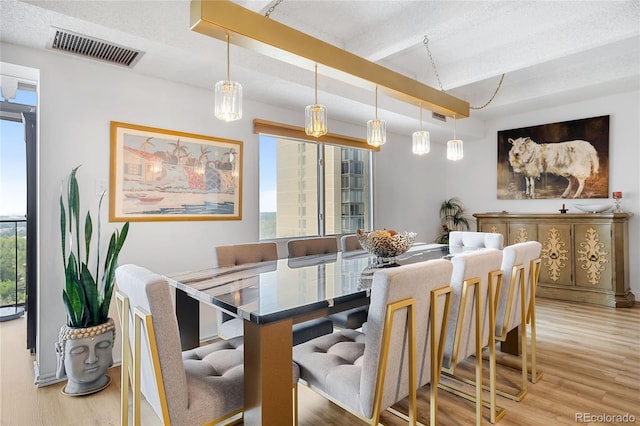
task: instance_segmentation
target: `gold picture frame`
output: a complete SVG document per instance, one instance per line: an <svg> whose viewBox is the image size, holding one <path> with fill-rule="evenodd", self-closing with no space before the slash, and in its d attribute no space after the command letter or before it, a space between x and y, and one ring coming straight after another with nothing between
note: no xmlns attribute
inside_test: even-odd
<svg viewBox="0 0 640 426"><path fill-rule="evenodd" d="M239 141L111 121L111 139L109 215L110 221L179 221L202 220L242 220L242 174L243 142Z"/></svg>

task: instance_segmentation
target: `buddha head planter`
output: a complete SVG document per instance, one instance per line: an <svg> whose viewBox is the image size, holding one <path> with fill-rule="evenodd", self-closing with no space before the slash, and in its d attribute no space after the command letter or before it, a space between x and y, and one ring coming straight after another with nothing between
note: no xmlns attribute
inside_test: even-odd
<svg viewBox="0 0 640 426"><path fill-rule="evenodd" d="M61 327L58 341L56 345L56 351L58 360L56 378L65 378L65 373L68 380L62 392L67 395L76 396L85 395L100 391L110 384L111 379L106 373L107 369L113 365L112 350L115 338L115 327L113 319L109 318L106 323L96 326L84 328L73 328L65 325Z"/></svg>

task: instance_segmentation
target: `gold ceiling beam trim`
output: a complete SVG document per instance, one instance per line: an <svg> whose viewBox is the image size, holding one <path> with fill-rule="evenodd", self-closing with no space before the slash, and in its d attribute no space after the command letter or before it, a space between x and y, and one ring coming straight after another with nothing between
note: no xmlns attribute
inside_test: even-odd
<svg viewBox="0 0 640 426"><path fill-rule="evenodd" d="M469 117L469 103L374 63L259 14L251 11L228 0L192 0L191 5L191 30L226 42L226 33L235 33L229 40L234 44L312 71L315 63L324 65L323 74L328 76L369 90L373 90L372 84L379 86L385 95L417 105L422 101L424 108L448 116Z"/></svg>

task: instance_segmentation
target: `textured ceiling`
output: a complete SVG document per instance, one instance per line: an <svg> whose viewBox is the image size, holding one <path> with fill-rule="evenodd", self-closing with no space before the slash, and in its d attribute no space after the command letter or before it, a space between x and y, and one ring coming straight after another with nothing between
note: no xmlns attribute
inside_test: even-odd
<svg viewBox="0 0 640 426"><path fill-rule="evenodd" d="M443 90L480 107L491 97L503 72L505 77L499 93L488 107L471 111L471 118L459 121L458 133L479 136L485 119L640 88L640 1L371 1L365 0L317 1L283 0L271 14L270 18L441 90L423 41L426 34ZM27 1L1 0L0 4L1 22L0 36L3 42L45 49L51 26L98 38L143 51L144 55L131 71L209 89L226 74L226 49L224 43L189 30L189 1ZM231 77L243 84L245 97L273 105L302 111L313 99L313 73L241 48L231 46ZM329 118L362 124L374 114L372 92L324 77L320 71L318 100L329 108ZM383 98L379 102L379 116L387 121L388 131L408 135L418 128L418 106ZM241 5L263 15L276 1L235 1ZM428 117L424 124L445 139L452 123L443 124ZM303 112L288 123L302 126Z"/></svg>

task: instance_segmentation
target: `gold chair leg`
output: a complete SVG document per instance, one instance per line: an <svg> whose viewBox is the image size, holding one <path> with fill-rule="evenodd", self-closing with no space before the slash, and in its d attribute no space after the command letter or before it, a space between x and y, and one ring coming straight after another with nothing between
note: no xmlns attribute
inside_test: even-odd
<svg viewBox="0 0 640 426"><path fill-rule="evenodd" d="M134 323L134 341L133 364L133 379L132 383L133 405L133 410L134 426L140 426L141 412L140 414L141 402L141 374L140 370L141 344L141 318L135 314Z"/></svg>
<svg viewBox="0 0 640 426"><path fill-rule="evenodd" d="M526 326L518 329L520 344L520 361L519 365L513 363L502 361L496 361L496 363L514 370L517 370L521 372L521 380L520 389L515 393L511 393L500 389L496 389L497 394L503 397L517 402L521 401L528 392L527 385L528 380L527 373L527 349Z"/></svg>
<svg viewBox="0 0 640 426"><path fill-rule="evenodd" d="M497 423L506 413L505 409L497 405L496 396L497 392L496 387L496 366L495 337L493 331L489 335L489 341L488 345L489 353L490 371L489 386L482 386L482 336L481 299L479 289L481 281L477 278L472 280L466 280L465 284L476 286L475 296L476 334L476 350L475 381L454 374L455 367L448 371L441 371L445 376L470 385L475 386L475 396L454 388L445 384L439 383L439 387L449 392L468 400L476 403L476 424L481 426L482 420L482 407L488 408L490 412L490 423ZM494 295L494 282L497 278L499 283L502 275L497 272L489 274L489 296L487 300L489 304L489 330L495 330L495 315L496 301ZM489 402L483 400L482 395L483 390L488 390L490 394Z"/></svg>
<svg viewBox="0 0 640 426"><path fill-rule="evenodd" d="M298 385L294 383L292 394L293 392L293 422L294 426L298 425Z"/></svg>
<svg viewBox="0 0 640 426"><path fill-rule="evenodd" d="M542 373L537 371L536 328L536 320L535 297L541 266L541 260L540 258L532 260L530 264L530 274L529 278L530 282L530 303L528 311L527 320L531 327L531 382L535 384L542 377Z"/></svg>
<svg viewBox="0 0 640 426"><path fill-rule="evenodd" d="M443 390L472 402L476 403L477 401L475 394L467 393L446 384L441 383L437 386ZM495 410L495 421L491 423L497 423L503 418L506 413L505 407L496 404L494 409L490 402L483 399L481 401L481 406L490 410ZM443 375L451 379L473 386L475 386L475 381L467 378L446 372L442 372ZM488 390L488 387L482 387L483 390Z"/></svg>
<svg viewBox="0 0 640 426"><path fill-rule="evenodd" d="M489 308L489 331L490 371L489 370L490 378L490 420L493 425L497 422L496 383L496 352L495 333L494 335L497 303L494 295L496 292L494 285L495 274L493 272L489 274L488 284L489 286L489 293L490 297L488 298ZM481 370L482 368L482 348L479 349L476 357L479 361ZM502 280L502 271L496 272L498 274L498 289L500 289Z"/></svg>
<svg viewBox="0 0 640 426"><path fill-rule="evenodd" d="M502 361L498 364L520 371L522 376L520 388L517 393L512 393L500 390L496 392L501 396L519 402L525 396L528 391L527 387L528 379L528 369L527 364L528 360L527 349L527 335L526 326L527 322L531 320L532 310L531 306L534 302L535 294L535 289L529 286L531 301L529 306L526 305L526 291L524 269L523 265L517 265L513 267L512 277L519 277L520 297L520 325L518 328L518 338L520 342L520 365L516 365L512 363ZM535 333L535 329L532 333L532 350L536 350L534 341ZM505 328L500 339L506 339L507 334ZM535 361L535 355L531 356ZM514 283L512 282L511 289Z"/></svg>
<svg viewBox="0 0 640 426"><path fill-rule="evenodd" d="M129 424L129 418L128 420L129 410L128 404L129 394L130 366L131 362L131 351L129 337L129 300L117 291L116 294L116 305L122 329L122 350L121 373L121 425L124 426Z"/></svg>
<svg viewBox="0 0 640 426"><path fill-rule="evenodd" d="M519 331L521 335L520 339L521 341L521 347L520 365L503 361L497 361L495 363L521 372L521 382L520 389L515 393L508 392L500 389L496 389L496 393L500 396L517 402L521 401L528 392L527 385L528 380L527 373L527 362L526 355L527 351L526 334L523 336L521 332Z"/></svg>
<svg viewBox="0 0 640 426"><path fill-rule="evenodd" d="M532 323L531 328L531 366L527 366L527 373L525 373L525 381L529 381L534 384L543 377L543 373L537 369L536 350L536 346L535 327ZM524 370L522 369L522 363L518 364L511 362L503 360L499 360L497 363L506 367L520 371Z"/></svg>

